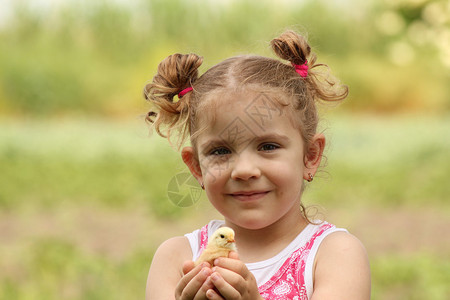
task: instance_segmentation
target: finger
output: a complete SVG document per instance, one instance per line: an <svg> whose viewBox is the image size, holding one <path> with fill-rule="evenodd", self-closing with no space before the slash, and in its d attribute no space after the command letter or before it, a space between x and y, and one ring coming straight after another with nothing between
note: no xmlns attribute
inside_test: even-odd
<svg viewBox="0 0 450 300"><path fill-rule="evenodd" d="M224 298L213 289L209 289L206 294L207 298L207 299L212 300L224 300Z"/></svg>
<svg viewBox="0 0 450 300"><path fill-rule="evenodd" d="M218 272L215 272L211 274L211 278L212 282L217 289L221 296L225 299L237 299L239 298L241 294L235 289L233 285L226 281L222 275ZM222 298L217 298L220 299Z"/></svg>
<svg viewBox="0 0 450 300"><path fill-rule="evenodd" d="M197 266L181 278L177 285L175 291L175 295L184 299L192 299L205 281L212 271L209 267L209 264L202 264Z"/></svg>
<svg viewBox="0 0 450 300"><path fill-rule="evenodd" d="M200 300L207 299L207 294L208 290L211 290L215 288L210 277L211 276L209 276L200 288L195 295L194 300Z"/></svg>
<svg viewBox="0 0 450 300"><path fill-rule="evenodd" d="M226 299L235 299L233 298L228 298L229 296L233 296L236 290L239 297L246 297L246 299L256 299L259 294L258 286L256 280L254 276L247 268L244 263L242 269L242 274L217 266L213 267L212 271L213 273L211 276L213 282L216 287L220 292L221 295ZM212 277L217 273L222 276L222 277L234 290L230 290L225 286L221 290L216 284Z"/></svg>
<svg viewBox="0 0 450 300"><path fill-rule="evenodd" d="M241 292L246 289L245 288L246 281L244 277L237 273L228 269L223 268L219 267L214 267L212 270L213 274L217 273L229 284L236 290L239 292Z"/></svg>
<svg viewBox="0 0 450 300"><path fill-rule="evenodd" d="M185 275L191 271L191 270L195 268L195 265L193 261L185 261L183 264L182 270L184 275Z"/></svg>
<svg viewBox="0 0 450 300"><path fill-rule="evenodd" d="M206 267L206 265L201 264L188 271L187 273L184 273L186 271L190 268L189 261L183 263L183 270L184 276L181 279L178 285L182 285L183 287L187 285L192 279L195 276L202 270L202 268Z"/></svg>
<svg viewBox="0 0 450 300"><path fill-rule="evenodd" d="M239 256L237 252L235 251L230 251L228 257L228 258L233 259L239 260Z"/></svg>
<svg viewBox="0 0 450 300"><path fill-rule="evenodd" d="M245 278L249 278L250 272L246 266L243 262L237 259L220 257L221 258L217 258L214 262L214 266L229 270L234 272L240 275Z"/></svg>
<svg viewBox="0 0 450 300"><path fill-rule="evenodd" d="M211 288L209 286L205 287L203 291L202 292L201 288L205 283L207 279L211 274L212 273L210 268L206 267L202 268L200 272L191 279L187 284L183 290L181 294L181 299L204 299L206 298L205 294L207 290L207 289Z"/></svg>

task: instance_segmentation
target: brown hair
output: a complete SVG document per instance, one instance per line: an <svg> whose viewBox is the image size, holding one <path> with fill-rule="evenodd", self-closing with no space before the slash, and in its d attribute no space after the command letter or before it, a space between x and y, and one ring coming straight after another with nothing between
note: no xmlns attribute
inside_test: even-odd
<svg viewBox="0 0 450 300"><path fill-rule="evenodd" d="M207 101L216 93L222 91L229 91L249 87L282 95L292 107L292 112L305 143L305 155L311 140L316 133L318 121L316 102L320 101L324 102L337 101L344 99L348 94L348 88L344 85L340 85L338 80L331 76L327 66L323 64L316 64L316 56L311 53L311 48L304 37L293 31L287 31L271 41L271 46L274 52L279 58L289 61L289 64L270 58L258 56L238 56L227 59L207 70L202 76L198 77L198 71L203 59L195 54L175 54L168 57L159 64L157 73L152 82L147 84L144 89L144 96L155 106L147 115L147 121L151 122L158 134L171 140L174 133L179 137L176 144L179 149L189 136L194 149L196 137L205 126L199 123L199 112L213 101ZM306 63L309 69L308 75L304 78L299 75L291 64L301 65ZM180 91L190 86L194 89L177 101L173 100ZM324 67L325 71L320 71L320 67Z"/></svg>
<svg viewBox="0 0 450 300"><path fill-rule="evenodd" d="M198 77L198 70L204 59L196 54L178 54L170 55L159 64L157 73L154 77L152 82L147 84L144 89L144 95L154 106L148 114L146 120L152 123L158 134L171 140L174 134L178 137L176 145L180 148L188 136L194 142L196 134L201 127L196 123L201 106L207 105L205 98L220 90L233 90L243 86L255 86L280 93L293 101L299 126L306 146L316 132L318 121L316 101L338 101L344 99L348 94L348 87L341 84L327 72L320 72L317 67L328 67L323 64L316 64L316 56L311 53L311 48L304 37L292 31L287 31L271 41L272 48L277 56L292 63L300 65L306 62L309 68L307 78L302 78L291 65L271 58L256 56L238 56L227 59L206 71L202 76ZM177 93L190 86L194 89L176 102L175 98Z"/></svg>

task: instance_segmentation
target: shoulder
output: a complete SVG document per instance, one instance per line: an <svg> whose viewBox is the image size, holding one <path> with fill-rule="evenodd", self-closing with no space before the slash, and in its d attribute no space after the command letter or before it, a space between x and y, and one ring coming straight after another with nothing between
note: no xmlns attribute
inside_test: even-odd
<svg viewBox="0 0 450 300"><path fill-rule="evenodd" d="M178 282L183 275L182 270L182 266L184 262L192 259L192 252L187 238L183 236L179 236L168 239L159 246L153 257L147 280L146 295L146 299L167 299L173 297L175 288Z"/></svg>
<svg viewBox="0 0 450 300"><path fill-rule="evenodd" d="M183 262L192 258L192 252L187 238L183 236L178 236L169 239L163 242L158 248L154 255L152 260L151 269L162 264L167 264L177 266L181 269L181 266ZM167 265L164 266L167 267Z"/></svg>
<svg viewBox="0 0 450 300"><path fill-rule="evenodd" d="M329 299L370 299L370 268L366 250L360 241L354 236L346 232L340 231L329 234L323 241L318 250L314 267L314 288L312 300Z"/></svg>
<svg viewBox="0 0 450 300"><path fill-rule="evenodd" d="M192 254L189 243L188 239L184 236L176 236L178 237L173 237L163 242L158 248L154 255L153 260L164 259L168 258L172 261L176 260L177 258L184 261L191 258Z"/></svg>
<svg viewBox="0 0 450 300"><path fill-rule="evenodd" d="M337 231L332 233L325 237L318 251L317 256L318 260L322 258L330 257L350 258L361 259L368 262L367 255L366 251L362 243L353 235L345 231Z"/></svg>

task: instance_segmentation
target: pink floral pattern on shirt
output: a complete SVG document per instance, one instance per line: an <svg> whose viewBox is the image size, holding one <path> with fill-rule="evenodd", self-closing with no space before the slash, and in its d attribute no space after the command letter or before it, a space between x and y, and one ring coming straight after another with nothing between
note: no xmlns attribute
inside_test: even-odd
<svg viewBox="0 0 450 300"><path fill-rule="evenodd" d="M201 254L206 247L207 246L208 238L208 224L201 228L200 235L200 245L199 252L197 253Z"/></svg>
<svg viewBox="0 0 450 300"><path fill-rule="evenodd" d="M313 247L315 240L327 230L334 227L334 225L326 223L319 227L318 231L315 233L307 243L292 253L290 257L286 260L279 270L274 275L271 279L258 288L262 297L267 300L280 300L284 299L301 300L308 300L304 277L306 262L311 249ZM206 247L208 236L208 225L205 225L201 230L201 236L200 253Z"/></svg>

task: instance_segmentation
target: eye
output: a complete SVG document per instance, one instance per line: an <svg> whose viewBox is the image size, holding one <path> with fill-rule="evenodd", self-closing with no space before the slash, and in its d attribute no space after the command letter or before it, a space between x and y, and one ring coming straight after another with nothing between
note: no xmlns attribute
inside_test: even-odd
<svg viewBox="0 0 450 300"><path fill-rule="evenodd" d="M223 240L225 237L222 233L220 236Z"/></svg>
<svg viewBox="0 0 450 300"><path fill-rule="evenodd" d="M218 156L230 154L231 152L230 150L224 147L220 147L216 148L209 152L210 155L213 155Z"/></svg>
<svg viewBox="0 0 450 300"><path fill-rule="evenodd" d="M259 148L260 151L266 151L266 152L275 150L279 148L280 148L280 146L276 144L272 143L264 143L266 144L262 144Z"/></svg>

